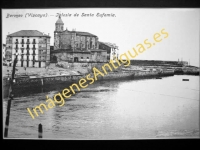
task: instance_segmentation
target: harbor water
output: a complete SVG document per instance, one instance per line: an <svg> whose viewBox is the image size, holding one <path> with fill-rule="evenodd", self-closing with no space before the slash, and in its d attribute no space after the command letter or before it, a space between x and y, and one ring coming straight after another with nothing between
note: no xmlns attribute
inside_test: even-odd
<svg viewBox="0 0 200 150"><path fill-rule="evenodd" d="M38 126L41 122L43 126L43 138L48 139L142 139L151 138L155 139L160 138L199 138L199 76L179 75L167 77L160 79L132 80L116 81L104 81L96 82L67 99L65 99L65 105L61 106L56 105L55 107L46 111L45 109L43 114L39 113L39 116L34 119L31 118L26 108L32 108L41 104L42 103L46 104L46 95L52 97L59 92L63 90L64 84L58 89L49 91L41 90L41 93L35 92L32 88L30 93L22 91L19 95L15 97L11 104L10 119L8 134L8 138L38 138ZM5 127L5 121L7 106L7 99L3 99L3 127ZM189 81L182 81L182 79L189 79Z"/></svg>

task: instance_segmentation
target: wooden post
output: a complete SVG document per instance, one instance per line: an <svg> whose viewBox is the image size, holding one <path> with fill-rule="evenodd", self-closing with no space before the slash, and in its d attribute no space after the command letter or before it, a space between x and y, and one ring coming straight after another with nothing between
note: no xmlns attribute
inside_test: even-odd
<svg viewBox="0 0 200 150"><path fill-rule="evenodd" d="M9 122L10 113L11 101L13 99L13 95L14 97L12 90L13 92L13 82L15 73L15 69L17 61L17 54L13 64L12 77L10 81L9 96L10 99L8 101L7 110L6 119L5 126L4 137L7 137L8 136Z"/></svg>
<svg viewBox="0 0 200 150"><path fill-rule="evenodd" d="M41 81L43 87L43 78L41 78Z"/></svg>
<svg viewBox="0 0 200 150"><path fill-rule="evenodd" d="M42 128L42 124L39 124L38 127L38 138L42 138L42 132L43 132Z"/></svg>

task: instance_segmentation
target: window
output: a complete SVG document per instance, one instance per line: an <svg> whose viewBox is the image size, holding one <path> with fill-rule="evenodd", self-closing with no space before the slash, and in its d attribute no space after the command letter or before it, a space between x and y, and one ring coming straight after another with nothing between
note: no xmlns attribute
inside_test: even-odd
<svg viewBox="0 0 200 150"><path fill-rule="evenodd" d="M22 44L22 47L24 47L24 44Z"/></svg>

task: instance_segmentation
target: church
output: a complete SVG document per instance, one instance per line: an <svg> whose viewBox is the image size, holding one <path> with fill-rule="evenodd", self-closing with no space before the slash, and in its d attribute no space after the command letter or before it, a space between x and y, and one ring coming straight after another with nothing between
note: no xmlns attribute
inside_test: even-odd
<svg viewBox="0 0 200 150"><path fill-rule="evenodd" d="M54 39L54 50L51 51L51 58L52 58L57 61L76 62L106 62L110 59L110 55L106 49L99 49L99 44L101 44L102 43L98 41L98 36L90 33L88 32L76 31L74 30L70 31L66 28L64 31L64 24L61 18L61 16L59 16L59 17L55 24Z"/></svg>

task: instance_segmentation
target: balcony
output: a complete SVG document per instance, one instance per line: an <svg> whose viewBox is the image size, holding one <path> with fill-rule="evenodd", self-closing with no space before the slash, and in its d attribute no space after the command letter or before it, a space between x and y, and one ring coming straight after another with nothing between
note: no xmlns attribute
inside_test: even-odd
<svg viewBox="0 0 200 150"><path fill-rule="evenodd" d="M26 48L22 47L21 46L21 50L24 50Z"/></svg>
<svg viewBox="0 0 200 150"><path fill-rule="evenodd" d="M32 55L36 55L35 51L34 50Z"/></svg>
<svg viewBox="0 0 200 150"><path fill-rule="evenodd" d="M30 55L30 53L31 52L27 51L26 55Z"/></svg>
<svg viewBox="0 0 200 150"><path fill-rule="evenodd" d="M25 42L23 41L19 44L25 44Z"/></svg>
<svg viewBox="0 0 200 150"><path fill-rule="evenodd" d="M47 49L45 47L41 47L37 48L40 50Z"/></svg>
<svg viewBox="0 0 200 150"><path fill-rule="evenodd" d="M7 44L12 44L12 41L7 41Z"/></svg>
<svg viewBox="0 0 200 150"><path fill-rule="evenodd" d="M33 40L32 44L36 44L35 40L34 42Z"/></svg>
<svg viewBox="0 0 200 150"><path fill-rule="evenodd" d="M28 42L27 40L26 44L30 44L29 40Z"/></svg>
<svg viewBox="0 0 200 150"><path fill-rule="evenodd" d="M28 48L25 49L30 50L29 46Z"/></svg>
<svg viewBox="0 0 200 150"><path fill-rule="evenodd" d="M33 51L37 49L35 48L34 46L32 49Z"/></svg>
<svg viewBox="0 0 200 150"><path fill-rule="evenodd" d="M18 40L17 42L16 40L15 44L19 44Z"/></svg>

